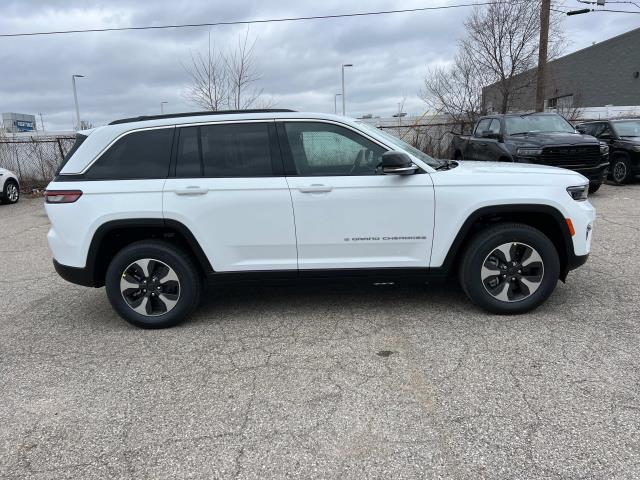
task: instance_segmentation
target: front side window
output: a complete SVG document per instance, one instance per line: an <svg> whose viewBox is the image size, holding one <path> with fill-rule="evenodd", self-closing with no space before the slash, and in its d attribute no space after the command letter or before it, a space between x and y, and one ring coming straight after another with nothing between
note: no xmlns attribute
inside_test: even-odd
<svg viewBox="0 0 640 480"><path fill-rule="evenodd" d="M380 173L378 168L382 159L382 155L386 149L357 133L349 129L334 124L306 122L285 123L285 128L288 150L298 175L305 176L365 175L375 175Z"/></svg>
<svg viewBox="0 0 640 480"><path fill-rule="evenodd" d="M231 123L229 124L209 125L180 128L180 132L177 152L176 177L198 177L202 176L211 178L242 177L260 177L273 176L274 172L273 168L268 123Z"/></svg>
<svg viewBox="0 0 640 480"><path fill-rule="evenodd" d="M483 132L489 129L490 124L492 120L493 119L487 118L486 118L479 121L475 131L475 136L477 137L481 137Z"/></svg>
<svg viewBox="0 0 640 480"><path fill-rule="evenodd" d="M490 125L488 130L493 134L495 135L499 135L500 133L501 128L500 124L500 120L496 119L493 119Z"/></svg>
<svg viewBox="0 0 640 480"><path fill-rule="evenodd" d="M168 176L174 128L164 128L135 132L128 134L121 138L97 159L96 163L88 170L86 177L91 179L100 180L125 179L162 179Z"/></svg>

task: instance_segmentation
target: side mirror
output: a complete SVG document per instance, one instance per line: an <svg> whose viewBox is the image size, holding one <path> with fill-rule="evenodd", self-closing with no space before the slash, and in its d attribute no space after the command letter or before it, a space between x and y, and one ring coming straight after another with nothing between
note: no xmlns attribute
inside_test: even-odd
<svg viewBox="0 0 640 480"><path fill-rule="evenodd" d="M387 151L382 156L382 170L384 174L392 174L409 175L415 173L419 168L415 165L414 165L409 155L404 152L398 151Z"/></svg>

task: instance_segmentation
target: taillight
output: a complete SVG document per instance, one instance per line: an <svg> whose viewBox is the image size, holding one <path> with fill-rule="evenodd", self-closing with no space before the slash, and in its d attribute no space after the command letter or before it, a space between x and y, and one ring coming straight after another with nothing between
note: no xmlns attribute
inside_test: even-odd
<svg viewBox="0 0 640 480"><path fill-rule="evenodd" d="M45 199L46 203L60 204L63 203L72 203L78 200L82 194L82 191L78 190L46 190L45 193Z"/></svg>

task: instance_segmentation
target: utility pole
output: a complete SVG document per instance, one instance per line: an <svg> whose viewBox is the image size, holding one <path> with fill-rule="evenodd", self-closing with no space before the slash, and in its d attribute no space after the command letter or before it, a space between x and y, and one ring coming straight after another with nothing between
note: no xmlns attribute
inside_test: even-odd
<svg viewBox="0 0 640 480"><path fill-rule="evenodd" d="M45 128L44 130L43 115L43 113L39 112L38 115L40 116L41 124L42 131L44 132Z"/></svg>
<svg viewBox="0 0 640 480"><path fill-rule="evenodd" d="M540 26L539 53L537 75L536 102L535 110L539 112L544 111L544 107L546 80L546 69L548 49L549 22L550 16L550 0L541 0Z"/></svg>

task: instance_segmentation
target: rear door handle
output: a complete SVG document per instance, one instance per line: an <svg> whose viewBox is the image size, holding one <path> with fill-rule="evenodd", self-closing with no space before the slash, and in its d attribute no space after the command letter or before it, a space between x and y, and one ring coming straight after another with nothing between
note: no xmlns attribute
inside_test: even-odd
<svg viewBox="0 0 640 480"><path fill-rule="evenodd" d="M188 187L180 189L175 189L175 193L178 195L202 195L208 193L208 188L204 188L197 186L188 186Z"/></svg>
<svg viewBox="0 0 640 480"><path fill-rule="evenodd" d="M298 187L298 190L303 193L322 193L331 192L334 188L331 186L317 184L313 184L313 185L301 187Z"/></svg>

